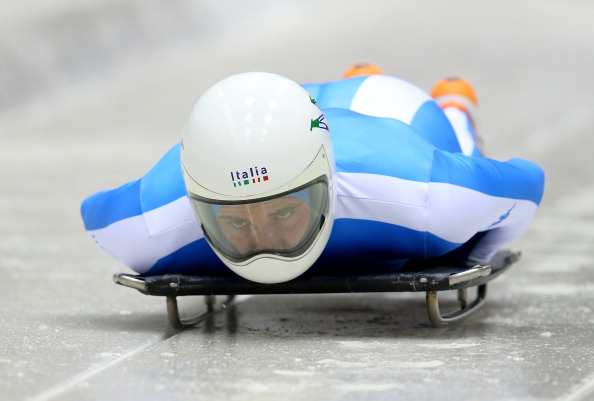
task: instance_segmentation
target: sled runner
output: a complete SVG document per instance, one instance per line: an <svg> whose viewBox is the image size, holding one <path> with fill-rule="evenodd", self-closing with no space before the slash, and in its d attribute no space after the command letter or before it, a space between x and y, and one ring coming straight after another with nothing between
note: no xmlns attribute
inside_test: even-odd
<svg viewBox="0 0 594 401"><path fill-rule="evenodd" d="M249 281L238 276L196 276L173 274L154 276L148 276L120 273L113 276L115 283L135 289L146 295L165 296L169 321L173 328L178 329L190 328L203 320L214 311L215 295L226 295L227 299L220 307L225 308L233 299L235 295L272 294L354 293L359 292L425 292L428 317L433 326L438 327L461 321L485 304L486 299L487 283L500 275L519 259L521 253L508 250L500 250L488 265L478 265L471 268L436 260L409 263L403 270L394 273L376 274L326 275L304 275L290 281L276 284L262 284ZM181 318L177 304L177 296L204 295L208 312L192 318ZM440 291L458 290L459 309L453 312L441 313L438 298ZM470 302L468 296L469 288L477 288L476 297Z"/></svg>

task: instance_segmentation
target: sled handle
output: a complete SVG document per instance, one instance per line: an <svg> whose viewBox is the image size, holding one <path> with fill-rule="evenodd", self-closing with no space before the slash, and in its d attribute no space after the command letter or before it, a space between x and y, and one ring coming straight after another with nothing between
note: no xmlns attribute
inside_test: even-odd
<svg viewBox="0 0 594 401"><path fill-rule="evenodd" d="M131 288L135 289L145 294L147 293L146 285L145 280L123 273L113 274L113 281L118 284Z"/></svg>
<svg viewBox="0 0 594 401"><path fill-rule="evenodd" d="M490 265L477 265L465 271L456 274L452 274L449 278L449 285L452 286L474 280L483 277L489 276L492 270Z"/></svg>

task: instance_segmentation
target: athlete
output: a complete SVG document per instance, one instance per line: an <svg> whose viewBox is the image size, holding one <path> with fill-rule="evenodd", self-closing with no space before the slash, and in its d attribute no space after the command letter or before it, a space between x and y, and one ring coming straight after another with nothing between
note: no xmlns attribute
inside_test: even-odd
<svg viewBox="0 0 594 401"><path fill-rule="evenodd" d="M200 97L190 114L181 139L147 174L114 190L104 190L84 200L81 210L87 234L102 248L140 274L236 274L255 282L274 283L291 280L307 271L332 274L397 271L411 260L449 257L469 265L488 263L496 251L525 232L537 209L543 193L544 175L540 167L526 160L513 159L503 162L484 157L476 138L475 95L471 85L463 79L444 79L435 86L432 96L404 80L383 74L380 69L358 68L346 71L343 79L325 83L300 85L283 76L259 72L236 74L215 84Z"/></svg>

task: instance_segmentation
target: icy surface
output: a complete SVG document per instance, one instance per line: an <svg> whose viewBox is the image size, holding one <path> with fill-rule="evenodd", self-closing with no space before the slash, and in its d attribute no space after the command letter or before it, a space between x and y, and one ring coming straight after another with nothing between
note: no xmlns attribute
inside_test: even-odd
<svg viewBox="0 0 594 401"><path fill-rule="evenodd" d="M594 5L584 1L438 2L373 1L369 3L259 0L248 2L167 1L123 2L112 0L72 2L62 0L49 2L16 1L0 13L0 257L2 312L0 316L0 398L8 400L158 400L169 399L282 400L563 400L594 400L594 170L592 160L594 118L591 76L594 66ZM483 310L462 325L435 330L427 322L423 294L376 294L250 297L191 330L179 333L169 328L163 300L113 284L111 275L127 269L97 248L85 236L78 210L83 198L99 190L116 186L142 175L179 137L189 110L202 91L219 78L241 71L262 70L283 74L301 82L337 79L349 64L361 61L374 61L388 73L407 79L427 90L442 76L462 75L474 82L480 101L479 129L493 158L526 157L544 166L548 181L543 205L524 238L509 246L524 253L518 265L489 285L489 301ZM183 312L205 310L201 299L181 299Z"/></svg>

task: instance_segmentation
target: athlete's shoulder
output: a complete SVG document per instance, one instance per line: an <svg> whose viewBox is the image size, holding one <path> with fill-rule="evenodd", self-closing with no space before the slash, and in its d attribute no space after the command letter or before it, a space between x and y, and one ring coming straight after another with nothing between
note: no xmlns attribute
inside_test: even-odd
<svg viewBox="0 0 594 401"><path fill-rule="evenodd" d="M505 161L500 161L489 158L474 156L467 156L460 153L453 153L436 150L434 156L434 167L431 174L431 182L448 183L467 188L493 196L529 200L539 205L543 195L544 185L544 172L540 166L533 162L524 159L516 158Z"/></svg>
<svg viewBox="0 0 594 401"><path fill-rule="evenodd" d="M170 203L186 195L187 193L181 169L181 155L180 157L181 144L179 143L171 148L146 174L142 177L140 187L141 200L143 212L147 212Z"/></svg>
<svg viewBox="0 0 594 401"><path fill-rule="evenodd" d="M425 140L409 125L394 119L369 116L349 110L331 108L323 109L330 133L338 172L359 173L383 175L418 181L426 181L432 160L434 146Z"/></svg>
<svg viewBox="0 0 594 401"><path fill-rule="evenodd" d="M83 200L80 210L84 225L86 230L93 230L106 227L114 222L140 214L141 212L139 193L140 185L140 180L136 180L127 183L115 189L99 191Z"/></svg>
<svg viewBox="0 0 594 401"><path fill-rule="evenodd" d="M115 188L102 190L84 199L81 205L81 213L86 230L93 230L106 227L114 222L135 216L172 202L186 195L185 187L181 170L180 155L180 145L176 144L142 177L134 180Z"/></svg>

